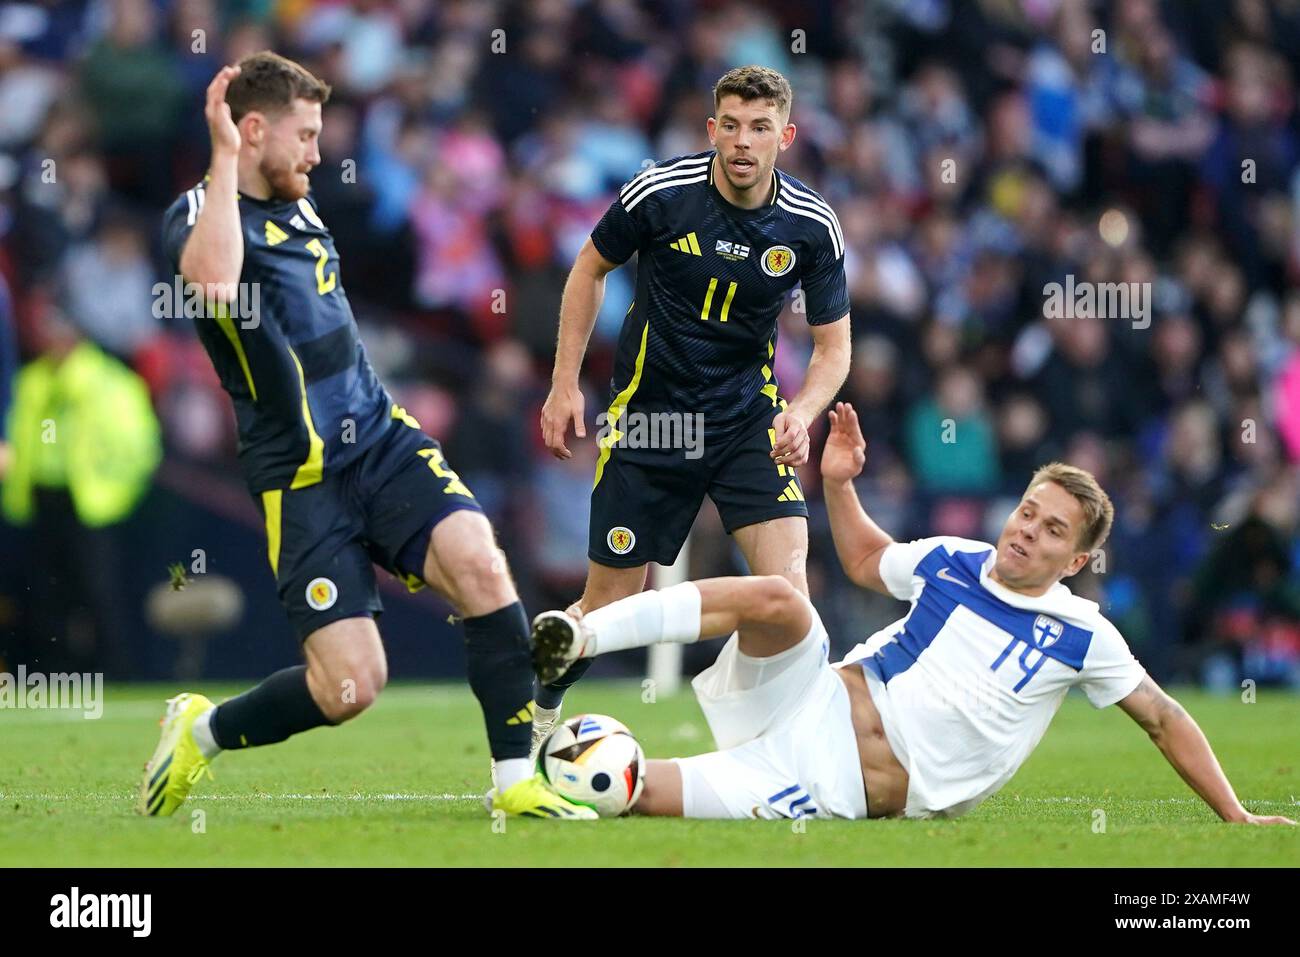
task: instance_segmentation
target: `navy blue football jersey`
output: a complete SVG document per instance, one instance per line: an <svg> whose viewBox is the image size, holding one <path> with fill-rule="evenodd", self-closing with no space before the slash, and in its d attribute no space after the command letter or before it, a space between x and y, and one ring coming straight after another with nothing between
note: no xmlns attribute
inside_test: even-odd
<svg viewBox="0 0 1300 957"><path fill-rule="evenodd" d="M703 414L706 431L726 434L781 403L773 367L778 317L794 286L801 285L807 322L816 325L838 321L850 308L843 263L844 239L834 212L818 194L780 170L774 172L775 190L769 203L755 209L738 208L724 199L713 183L713 150L660 162L628 181L590 235L596 250L607 260L620 264L639 252L636 293L620 332L612 388L615 407Z"/></svg>
<svg viewBox="0 0 1300 957"><path fill-rule="evenodd" d="M256 321L238 311L212 311L195 319L198 333L236 410L241 465L252 492L310 486L354 459L380 436L393 417L404 417L377 378L368 361L343 285L336 248L310 197L296 201L260 200L241 195L238 200L245 254L240 280L244 302L257 305ZM177 275L182 251L205 200L204 182L182 194L163 215L164 250Z"/></svg>

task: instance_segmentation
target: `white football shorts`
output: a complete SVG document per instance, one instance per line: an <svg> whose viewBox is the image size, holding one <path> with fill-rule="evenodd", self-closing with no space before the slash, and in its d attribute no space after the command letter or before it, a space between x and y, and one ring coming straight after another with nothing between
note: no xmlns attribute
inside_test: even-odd
<svg viewBox="0 0 1300 957"><path fill-rule="evenodd" d="M866 818L867 804L847 689L828 661L829 637L814 609L811 630L798 644L772 657L756 658L741 653L737 633L728 639L714 664L693 679L694 690L719 750L676 760L682 775L684 816L700 818L782 818L819 817Z"/></svg>

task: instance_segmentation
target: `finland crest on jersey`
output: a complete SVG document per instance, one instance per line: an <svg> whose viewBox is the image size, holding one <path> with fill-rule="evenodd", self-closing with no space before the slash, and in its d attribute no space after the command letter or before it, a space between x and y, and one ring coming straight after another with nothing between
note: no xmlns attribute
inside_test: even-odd
<svg viewBox="0 0 1300 957"><path fill-rule="evenodd" d="M1045 649L1056 643L1061 637L1064 632L1064 624L1046 615L1038 615L1034 622L1033 631L1037 646L1041 649Z"/></svg>
<svg viewBox="0 0 1300 957"><path fill-rule="evenodd" d="M1007 782L1039 742L1069 688L1079 686L1095 708L1111 705L1131 693L1146 674L1115 627L1101 615L1096 603L1077 597L1061 582L1041 596L1025 596L988 577L997 557L993 545L959 538L939 537L888 545L880 560L880 578L894 596L912 603L907 615L873 635L844 658L862 666L892 750L909 773L908 817L955 816L969 811Z"/></svg>

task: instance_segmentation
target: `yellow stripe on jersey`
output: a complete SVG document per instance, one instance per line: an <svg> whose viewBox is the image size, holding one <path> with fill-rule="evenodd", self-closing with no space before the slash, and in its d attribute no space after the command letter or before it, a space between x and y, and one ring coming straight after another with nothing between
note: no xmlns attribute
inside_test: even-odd
<svg viewBox="0 0 1300 957"><path fill-rule="evenodd" d="M605 465L611 454L612 448L624 435L615 427L640 383L643 371L648 337L648 317L642 335L633 375L627 386L615 397L608 410L606 422L609 430L608 434L599 441L600 452L596 466L593 489L600 484Z"/></svg>
<svg viewBox="0 0 1300 957"><path fill-rule="evenodd" d="M292 347L287 348L296 368L300 384L301 410L309 441L309 449L307 459L299 467L290 486L291 489L298 489L319 483L323 477L323 456L324 442L316 431L309 406L304 373L300 362Z"/></svg>
<svg viewBox="0 0 1300 957"><path fill-rule="evenodd" d="M690 232L686 238L689 242L690 250L695 256L701 256L702 254L701 250L698 244L697 237L695 232Z"/></svg>
<svg viewBox="0 0 1300 957"><path fill-rule="evenodd" d="M265 515L265 521L268 544L268 555L273 574L278 577L278 560L280 551L281 535L281 522L282 490L264 490L262 497Z"/></svg>
<svg viewBox="0 0 1300 957"><path fill-rule="evenodd" d="M783 410L788 407L786 400L778 397L776 384L771 381L773 373L770 365L766 364L760 369L766 384L760 390L761 394L767 395L771 399L773 407L779 407ZM774 346L770 340L768 346L768 359L772 359L774 355Z"/></svg>
<svg viewBox="0 0 1300 957"><path fill-rule="evenodd" d="M769 428L768 430L769 440L772 447L774 450L776 445L775 438L775 428ZM783 476L787 474L787 466L778 463L777 465L778 475Z"/></svg>
<svg viewBox="0 0 1300 957"><path fill-rule="evenodd" d="M231 343L241 368L245 376L253 400L257 402L257 393L246 354L233 320L230 315L229 306L223 303L213 302L209 304L209 310L213 318Z"/></svg>

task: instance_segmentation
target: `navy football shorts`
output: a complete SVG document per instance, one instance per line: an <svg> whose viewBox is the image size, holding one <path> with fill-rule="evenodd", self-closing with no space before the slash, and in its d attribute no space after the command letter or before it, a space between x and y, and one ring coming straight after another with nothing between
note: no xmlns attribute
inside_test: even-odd
<svg viewBox="0 0 1300 957"><path fill-rule="evenodd" d="M684 543L706 494L715 502L728 535L749 524L787 516L809 516L804 495L794 468L776 463L769 457L776 441L772 421L779 409L766 410L724 438L713 442L706 430L696 458L688 458L686 449L639 448L617 443L600 451L591 499L589 542L589 558L597 564L613 567L635 567L651 562L671 566Z"/></svg>
<svg viewBox="0 0 1300 957"><path fill-rule="evenodd" d="M482 510L473 495L446 462L439 443L411 425L395 420L377 441L346 467L305 488L264 491L260 497L268 538L268 552L280 599L301 642L317 629L343 618L374 616L382 611L373 564L379 565L405 582L412 591L422 587L423 565L430 533L435 525L456 509Z"/></svg>

